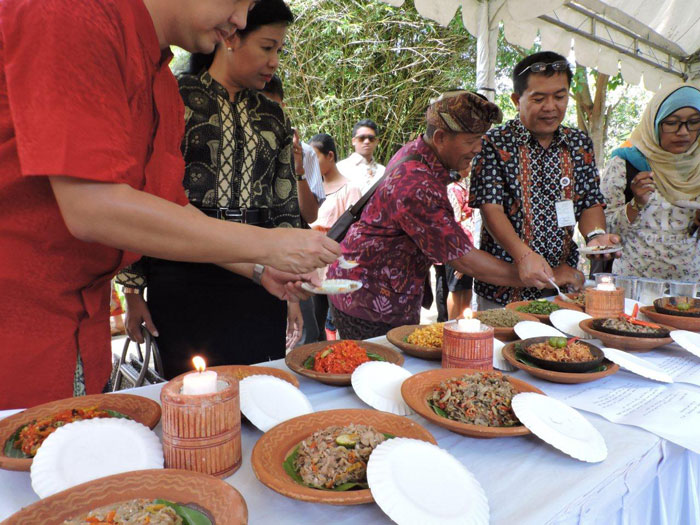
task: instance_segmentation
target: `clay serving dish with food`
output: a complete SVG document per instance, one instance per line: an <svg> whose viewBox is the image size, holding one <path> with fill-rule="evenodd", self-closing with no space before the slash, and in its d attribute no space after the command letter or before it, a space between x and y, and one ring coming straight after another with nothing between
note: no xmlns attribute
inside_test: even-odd
<svg viewBox="0 0 700 525"><path fill-rule="evenodd" d="M554 371L572 373L583 373L596 368L600 367L604 359L604 354L599 348L592 344L575 338L569 339L558 337L536 337L534 338L526 339L520 342L521 350L527 355L527 359L541 368ZM584 347L589 351L592 358L588 360L572 361L554 360L554 355L558 353L561 354L575 345L579 348ZM545 344L547 350L551 350L553 359L547 359L536 356L532 354L533 346Z"/></svg>
<svg viewBox="0 0 700 525"><path fill-rule="evenodd" d="M618 335L608 332L601 331L594 328L593 323L596 319L605 320L605 318L593 318L584 320L579 323L580 328L591 335L593 338L601 340L606 347L616 348L628 351L648 351L658 347L673 343L672 337L645 337ZM670 332L673 328L663 325L659 325Z"/></svg>
<svg viewBox="0 0 700 525"><path fill-rule="evenodd" d="M654 302L654 309L659 313L666 315L686 317L696 318L700 318L700 299L678 296L673 297L667 297L656 299Z"/></svg>

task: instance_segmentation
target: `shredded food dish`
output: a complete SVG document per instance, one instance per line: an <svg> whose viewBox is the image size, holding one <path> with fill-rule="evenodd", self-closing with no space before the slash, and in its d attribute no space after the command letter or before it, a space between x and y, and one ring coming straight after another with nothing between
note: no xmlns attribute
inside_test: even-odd
<svg viewBox="0 0 700 525"><path fill-rule="evenodd" d="M436 323L425 327L417 329L406 338L406 342L419 346L442 349L444 323Z"/></svg>
<svg viewBox="0 0 700 525"><path fill-rule="evenodd" d="M316 432L300 443L294 466L304 482L310 486L329 489L348 483L355 482L362 483L367 481L366 476L367 463L371 453L379 444L387 439L385 435L369 426L351 424L347 426L332 426Z"/></svg>
<svg viewBox="0 0 700 525"><path fill-rule="evenodd" d="M34 457L39 448L46 438L56 430L62 426L77 421L98 418L107 418L114 417L113 413L105 410L98 409L96 405L85 409L71 409L65 410L54 415L34 422L27 425L21 430L18 437L14 443L14 448L20 449L23 453L30 457Z"/></svg>
<svg viewBox="0 0 700 525"><path fill-rule="evenodd" d="M152 500L136 499L102 507L92 511L83 516L66 520L62 525L145 525L183 525L183 520L172 508L164 504L156 503Z"/></svg>
<svg viewBox="0 0 700 525"><path fill-rule="evenodd" d="M428 401L438 414L449 419L469 424L493 427L508 427L522 425L512 410L511 402L513 397L517 392L504 376L497 372L479 372L474 374L469 374L443 381L428 397Z"/></svg>
<svg viewBox="0 0 700 525"><path fill-rule="evenodd" d="M352 373L359 365L371 360L366 350L361 347L354 341L341 341L318 353L314 360L313 370L320 372L338 374L345 374Z"/></svg>
<svg viewBox="0 0 700 525"><path fill-rule="evenodd" d="M659 326L652 323L646 323L636 322L634 323L627 319L622 317L616 318L608 318L603 323L601 327L622 332L650 334L659 334L664 333L664 330Z"/></svg>
<svg viewBox="0 0 700 525"><path fill-rule="evenodd" d="M544 360L569 363L572 363L591 361L596 359L590 350L588 346L577 341L569 341L565 338L559 337L551 337L548 341L534 344L527 347L526 352L534 357Z"/></svg>
<svg viewBox="0 0 700 525"><path fill-rule="evenodd" d="M475 317L485 324L492 327L513 327L522 320L517 314L510 310L504 309L494 309L492 310L487 310L476 312Z"/></svg>

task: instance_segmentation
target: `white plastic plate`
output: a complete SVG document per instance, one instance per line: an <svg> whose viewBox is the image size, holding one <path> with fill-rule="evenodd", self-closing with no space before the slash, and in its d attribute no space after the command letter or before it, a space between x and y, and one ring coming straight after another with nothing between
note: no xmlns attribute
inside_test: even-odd
<svg viewBox="0 0 700 525"><path fill-rule="evenodd" d="M602 348L606 358L623 368L633 373L649 379L667 383L674 383L673 378L671 376L656 365L637 356L617 349L604 347L606 348Z"/></svg>
<svg viewBox="0 0 700 525"><path fill-rule="evenodd" d="M542 323L534 321L521 321L515 325L514 330L520 339L526 339L536 337L566 337L566 335L552 326Z"/></svg>
<svg viewBox="0 0 700 525"><path fill-rule="evenodd" d="M485 525L489 523L489 504L483 489L479 483L461 462L446 451L428 442L405 438L393 438L383 442L371 453L367 468L367 479L374 499L381 509L395 522L401 525L422 525L429 524L452 525Z"/></svg>
<svg viewBox="0 0 700 525"><path fill-rule="evenodd" d="M700 334L685 330L675 330L670 332L670 335L673 340L684 349L689 352L698 357L700 357Z"/></svg>
<svg viewBox="0 0 700 525"><path fill-rule="evenodd" d="M494 338L493 349L493 367L499 370L508 372L517 370L518 369L506 361L502 354L502 350L506 344L499 340Z"/></svg>
<svg viewBox="0 0 700 525"><path fill-rule="evenodd" d="M579 253L583 255L599 255L613 253L618 252L622 250L622 245L613 245L611 246L602 247L602 249L597 249L593 247L583 247L579 248Z"/></svg>
<svg viewBox="0 0 700 525"><path fill-rule="evenodd" d="M240 381L240 405L241 411L252 424L264 432L282 422L295 417L313 412L312 405L306 396L295 386L277 377L266 375L255 375L247 377Z"/></svg>
<svg viewBox="0 0 700 525"><path fill-rule="evenodd" d="M530 430L541 439L570 456L576 459L587 462L602 462L607 456L607 447L602 436L592 424L573 408L558 400L541 394L529 392L517 394L512 400L512 407L519 420Z"/></svg>
<svg viewBox="0 0 700 525"><path fill-rule="evenodd" d="M315 286L309 283L304 283L301 285L302 289L315 294L326 295L331 295L351 293L362 287L362 282L360 281L344 279L328 279L321 282L319 286Z"/></svg>
<svg viewBox="0 0 700 525"><path fill-rule="evenodd" d="M561 309L550 313L550 319L555 328L556 328L572 337L577 337L583 339L588 339L592 337L589 334L583 331L579 326L580 321L592 318L590 315L583 312L566 309Z"/></svg>
<svg viewBox="0 0 700 525"><path fill-rule="evenodd" d="M47 438L39 449L32 463L30 473L32 487L40 498L44 498L82 483L114 474L147 469L163 468L164 460L161 443L157 435L146 426L133 420L118 418L102 418L73 422L59 428Z"/></svg>
<svg viewBox="0 0 700 525"><path fill-rule="evenodd" d="M393 363L375 361L371 361L362 364L356 368L351 377L351 384L358 397L373 408L398 415L409 415L413 413L409 406L405 403L401 394L401 386L404 380L412 375L409 371Z"/></svg>

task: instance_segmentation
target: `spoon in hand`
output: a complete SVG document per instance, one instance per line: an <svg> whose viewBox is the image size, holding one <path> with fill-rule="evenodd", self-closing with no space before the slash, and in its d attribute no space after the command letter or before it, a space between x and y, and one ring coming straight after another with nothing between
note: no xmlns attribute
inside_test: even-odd
<svg viewBox="0 0 700 525"><path fill-rule="evenodd" d="M560 288L557 285L552 278L548 278L548 281L553 285L557 292L560 299L565 302L570 303L576 304L576 302L561 292Z"/></svg>

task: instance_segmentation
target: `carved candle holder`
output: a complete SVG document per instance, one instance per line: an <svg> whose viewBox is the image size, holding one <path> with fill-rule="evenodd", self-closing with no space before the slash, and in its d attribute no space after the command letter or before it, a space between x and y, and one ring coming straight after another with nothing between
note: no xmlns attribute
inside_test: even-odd
<svg viewBox="0 0 700 525"><path fill-rule="evenodd" d="M470 368L482 370L493 370L493 351L494 329L482 323L482 330L478 332L469 332L457 330L457 321L444 324L443 332L442 363L442 368Z"/></svg>
<svg viewBox="0 0 700 525"><path fill-rule="evenodd" d="M599 290L593 287L585 288L585 312L595 318L602 317L617 317L624 312L624 301L625 297L623 288L617 288L613 291Z"/></svg>
<svg viewBox="0 0 700 525"><path fill-rule="evenodd" d="M235 376L227 374L219 374L217 383L218 391L210 394L194 395L181 394L183 376L176 377L165 385L161 391L163 448L166 468L174 468L190 470L204 473L221 478L227 477L235 472L241 465L241 425L239 395L239 381Z"/></svg>

